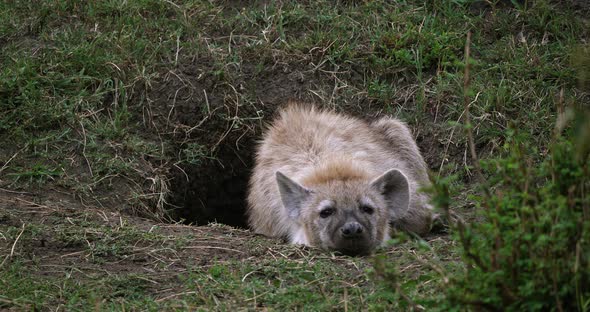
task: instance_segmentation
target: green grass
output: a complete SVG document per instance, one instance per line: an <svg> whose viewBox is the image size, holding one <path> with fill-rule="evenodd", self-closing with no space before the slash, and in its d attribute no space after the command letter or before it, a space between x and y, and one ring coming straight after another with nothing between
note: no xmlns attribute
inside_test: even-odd
<svg viewBox="0 0 590 312"><path fill-rule="evenodd" d="M300 91L310 99L343 109L360 105L397 114L426 133L448 133L453 126L447 123L460 120L462 109L462 57L467 30L474 33L472 45L474 62L471 87L477 144L492 150L502 144L504 130L512 123L525 125L532 138L542 145L546 143L555 117L556 99L564 88L563 103L580 102L588 95L570 91L576 84L576 70L570 66L570 56L588 34L587 22L565 7L542 1L521 8L500 6L479 12L470 1L456 2L437 1L424 5L419 2L390 3L377 1L332 5L322 1L306 4L291 2L231 8L198 1L175 3L159 1L106 2L98 4L82 4L66 1L46 1L39 5L25 2L3 4L0 38L8 43L2 46L2 117L0 124L7 145L49 150L43 158L55 161L64 153L80 155L79 144L84 145L84 154L89 167L97 166L96 179L115 174L134 176L141 167L134 159L148 153L162 160L174 159L184 143L203 148L205 152L184 148L179 162L193 165L208 155L207 150L217 148L213 143L193 135L188 143L166 134L188 125L170 115L175 110L161 107L171 103L154 98L153 88L188 66L196 67L209 81L208 94L226 99L222 105L238 107L214 110L212 118L233 121L227 131L231 133L258 127L259 112L269 113L269 108L259 107L260 89L266 87L265 75L275 75L279 67L285 76L298 75L314 89ZM125 150L130 141L158 145L166 142L162 148ZM201 99L192 100L195 111L212 111ZM462 135L449 138L459 150L465 143ZM211 130L211 136L223 139L226 129ZM103 164L105 157L124 155L120 161ZM189 82L183 82L193 92L203 91ZM168 90L168 99L178 97L177 90ZM280 97L272 96L273 106L280 104ZM282 87L279 79L274 88Z"/></svg>
<svg viewBox="0 0 590 312"><path fill-rule="evenodd" d="M60 279L48 279L43 277L33 276L23 272L24 268L21 264L15 263L6 269L2 280L3 288L8 290L0 296L0 307L30 310L46 309L59 306L68 310L86 310L95 309L103 311L129 309L155 309L157 305L145 290L150 284L144 277L131 274L124 276L116 276L97 278L90 277L87 281L83 282L72 276L76 271L65 272Z"/></svg>
<svg viewBox="0 0 590 312"><path fill-rule="evenodd" d="M0 188L52 196L55 192L80 201L53 210L97 208L125 211L164 221L172 198L194 191L190 183L174 190L174 179L186 179L185 172L214 177L245 170L252 155L250 145L276 109L290 98L299 98L368 118L389 113L409 122L435 176L456 175L452 186L458 190L451 206L470 220L473 206L467 195L475 192L466 139L462 126L465 35L471 31L471 81L468 92L475 144L481 159L505 155L506 130L513 126L538 152L533 161L545 154L560 110L565 106L588 106L590 102L588 60L589 23L583 14L557 1L527 1L523 4L492 1L488 6L479 1L293 1L249 3L196 1L113 0L90 3L62 0L44 1L4 1L0 7ZM141 310L211 308L342 310L345 304L352 310L410 309L415 304L435 311L444 293L445 275L461 270L456 242L444 234L425 241L403 240L384 251L391 266L379 264L379 258L350 259L247 237L247 243L228 233L229 249L252 248L245 260L236 255L210 262L179 251L200 237L152 233L142 227L102 224L82 213L42 224L40 215L26 222L21 238L21 223L0 223L3 242L0 256L9 258L2 268L0 308L48 309L60 304L68 310ZM33 247L40 243L44 233L51 233L63 248L82 253L72 270L44 276ZM165 248L153 255L179 261L154 262L156 273L134 269L152 266L153 262L126 262L142 247ZM123 260L132 272L109 272L110 264ZM167 272L166 264L183 262L182 271L173 265ZM0 211L16 221L18 213ZM17 241L17 252L10 257L13 242Z"/></svg>
<svg viewBox="0 0 590 312"><path fill-rule="evenodd" d="M225 310L234 308L253 309L340 310L345 306L352 310L365 309L381 311L399 308L399 299L387 285L380 282L382 273L374 270L372 258L353 258L282 244L221 225L214 224L204 228L173 225L173 232L168 232L166 224L154 224L144 220L97 209L81 212L28 202L24 206L13 200L11 208L3 209L0 218L9 223L24 217L22 227L0 224L0 233L10 244L1 250L2 262L0 307L6 308L47 310L58 306L67 310L146 310L177 309L190 311L199 308ZM387 248L380 251L379 259L403 268L400 274L405 279L403 289L412 295L420 294L438 296L444 284L440 274L440 266L455 267L456 256L443 238L427 241L397 241L395 249ZM214 253L224 249L228 254Z"/></svg>

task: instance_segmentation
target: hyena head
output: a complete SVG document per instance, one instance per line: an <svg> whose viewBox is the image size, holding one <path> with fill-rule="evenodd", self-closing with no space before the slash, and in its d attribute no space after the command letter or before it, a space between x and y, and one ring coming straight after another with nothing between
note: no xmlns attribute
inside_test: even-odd
<svg viewBox="0 0 590 312"><path fill-rule="evenodd" d="M362 255L371 253L375 248L382 244L389 235L389 220L394 216L403 214L408 208L409 202L409 187L407 178L399 170L391 169L374 180L362 179L337 179L326 181L308 188L296 182L279 172L276 175L282 202L290 218L302 228L310 245L341 252L348 255Z"/></svg>

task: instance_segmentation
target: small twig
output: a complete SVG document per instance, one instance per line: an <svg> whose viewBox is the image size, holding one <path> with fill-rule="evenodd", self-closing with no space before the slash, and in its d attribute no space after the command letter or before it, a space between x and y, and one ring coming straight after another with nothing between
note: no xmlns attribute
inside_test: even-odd
<svg viewBox="0 0 590 312"><path fill-rule="evenodd" d="M257 295L254 295L254 297L244 299L246 300L244 301L252 301L252 300L256 301L256 299L264 295L270 293L268 292L272 292L270 291L270 290Z"/></svg>
<svg viewBox="0 0 590 312"><path fill-rule="evenodd" d="M182 9L179 5L173 2L168 0L163 0L166 2L172 5L178 9Z"/></svg>
<svg viewBox="0 0 590 312"><path fill-rule="evenodd" d="M176 46L175 61L174 65L177 66L178 64L179 53L181 49L180 46L180 35L177 35Z"/></svg>
<svg viewBox="0 0 590 312"><path fill-rule="evenodd" d="M10 258L12 258L13 257L15 248L17 243L21 236L24 232L25 228L25 223L23 223L22 226L21 232L19 234L16 238L13 244L11 249Z"/></svg>
<svg viewBox="0 0 590 312"><path fill-rule="evenodd" d="M17 200L25 203L32 207L39 208L43 208L49 210L49 209L54 210L55 210L48 206L40 204L30 201L20 198L16 197L18 198L14 198Z"/></svg>
<svg viewBox="0 0 590 312"><path fill-rule="evenodd" d="M172 104L167 116L167 124L169 124L171 123L170 120L172 114L175 108L176 103L178 94L180 90L181 90L185 87L180 87L182 88L178 88L175 93L173 99Z"/></svg>
<svg viewBox="0 0 590 312"><path fill-rule="evenodd" d="M81 120L79 121L82 129L83 137L83 147L82 154L84 158L86 161L91 177L94 177L92 169L89 161L86 155L86 151L87 139L85 129L83 124Z"/></svg>
<svg viewBox="0 0 590 312"><path fill-rule="evenodd" d="M183 249L217 249L222 250L235 252L240 253L244 253L244 252L239 250L228 248L213 246L186 246L188 247L183 247Z"/></svg>
<svg viewBox="0 0 590 312"><path fill-rule="evenodd" d="M252 274L257 272L259 270L256 270L252 271L244 275L241 281L244 282L248 276L250 276Z"/></svg>
<svg viewBox="0 0 590 312"><path fill-rule="evenodd" d="M81 251L79 251L66 254L59 256L62 258L63 258L76 255L82 254L86 251L83 250Z"/></svg>
<svg viewBox="0 0 590 312"><path fill-rule="evenodd" d="M169 295L169 296L154 300L157 302L160 302L173 298L185 295L193 294L197 294L199 292L195 291L187 291L189 292L185 292Z"/></svg>
<svg viewBox="0 0 590 312"><path fill-rule="evenodd" d="M33 195L33 193L21 191L15 191L3 188L0 188L0 191L9 193L25 195Z"/></svg>
<svg viewBox="0 0 590 312"><path fill-rule="evenodd" d="M348 296L347 289L348 288L344 287L344 311L347 312L348 312Z"/></svg>
<svg viewBox="0 0 590 312"><path fill-rule="evenodd" d="M557 273L555 267L554 267L552 276L553 284L553 292L556 302L557 309L559 312L563 312L564 310L563 305L560 299L559 294L559 287L557 284Z"/></svg>
<svg viewBox="0 0 590 312"><path fill-rule="evenodd" d="M554 129L554 140L557 139L566 125L568 120L567 119L566 110L564 102L564 88L561 88L557 104L557 118Z"/></svg>
<svg viewBox="0 0 590 312"><path fill-rule="evenodd" d="M204 97L205 97L205 101L207 109L208 115L211 115L211 111L209 101L208 96L205 89L203 89Z"/></svg>
<svg viewBox="0 0 590 312"><path fill-rule="evenodd" d="M28 144L25 145L25 146L18 151L9 159L4 164L0 169L0 173L5 170L9 163L21 152L28 147Z"/></svg>
<svg viewBox="0 0 590 312"><path fill-rule="evenodd" d="M114 67L120 72L122 72L121 68L112 62L108 62L105 64L110 65Z"/></svg>
<svg viewBox="0 0 590 312"><path fill-rule="evenodd" d="M483 181L483 177L476 152L475 147L469 109L469 95L468 93L470 85L470 53L471 35L471 31L467 32L467 37L465 47L465 59L464 82L464 91L463 89L464 97L464 115L469 147L474 167L477 175L480 181Z"/></svg>
<svg viewBox="0 0 590 312"><path fill-rule="evenodd" d="M189 180L190 182L189 177L185 170L184 170L179 166L177 164L173 164L173 166L174 166L181 171L184 175L188 183Z"/></svg>

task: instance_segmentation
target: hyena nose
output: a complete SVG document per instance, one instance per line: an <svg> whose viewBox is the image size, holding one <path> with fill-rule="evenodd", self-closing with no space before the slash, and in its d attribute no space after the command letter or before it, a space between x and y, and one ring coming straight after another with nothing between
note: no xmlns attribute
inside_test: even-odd
<svg viewBox="0 0 590 312"><path fill-rule="evenodd" d="M363 233L363 227L357 222L349 222L340 228L342 235L345 238L355 238L359 236Z"/></svg>

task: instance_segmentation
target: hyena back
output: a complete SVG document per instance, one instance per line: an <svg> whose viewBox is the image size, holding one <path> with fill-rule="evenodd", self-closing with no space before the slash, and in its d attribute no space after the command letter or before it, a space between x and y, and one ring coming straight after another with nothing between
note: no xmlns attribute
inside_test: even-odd
<svg viewBox="0 0 590 312"><path fill-rule="evenodd" d="M317 109L308 105L291 103L270 126L257 150L256 163L250 182L247 213L250 227L256 232L272 237L285 237L292 243L308 245L342 252L348 254L367 254L389 238L390 224L397 228L419 234L425 234L430 230L432 214L428 196L417 191L421 188L429 185L426 166L407 126L396 119L385 117L371 124L355 118Z"/></svg>

